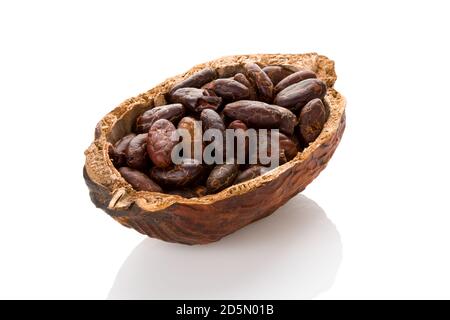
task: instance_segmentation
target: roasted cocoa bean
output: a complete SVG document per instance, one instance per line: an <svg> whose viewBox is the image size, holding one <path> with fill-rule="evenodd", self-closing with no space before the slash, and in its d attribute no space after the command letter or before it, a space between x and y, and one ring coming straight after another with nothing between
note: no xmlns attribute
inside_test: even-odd
<svg viewBox="0 0 450 320"><path fill-rule="evenodd" d="M147 147L148 133L143 133L145 134L140 134L134 137L130 142L126 151L127 162L128 166L135 169L142 170L149 166L149 157L147 151Z"/></svg>
<svg viewBox="0 0 450 320"><path fill-rule="evenodd" d="M215 129L219 130L222 132L226 131L225 130L225 125L223 120L221 116L215 111L211 109L206 109L201 112L200 119L202 123L203 129L203 131L207 131L209 129Z"/></svg>
<svg viewBox="0 0 450 320"><path fill-rule="evenodd" d="M240 73L238 73L232 78L236 81L242 84L248 88L249 92L248 100L257 100L257 93L255 88L244 74Z"/></svg>
<svg viewBox="0 0 450 320"><path fill-rule="evenodd" d="M306 143L312 142L318 137L322 130L327 119L325 107L320 99L314 99L307 103L302 110L300 114L300 119L299 124L301 136Z"/></svg>
<svg viewBox="0 0 450 320"><path fill-rule="evenodd" d="M273 152L272 145L272 141L271 139L273 135L276 142L278 140L278 156L279 164L285 163L293 159L297 154L299 150L297 144L291 139L282 133L274 131L267 131L265 143L264 145L261 134L263 133L258 132L258 143L257 148L252 149L256 154L251 155L249 159L253 164L256 158L258 164L262 164L266 165L266 163L262 163L260 156L264 156L271 157Z"/></svg>
<svg viewBox="0 0 450 320"><path fill-rule="evenodd" d="M293 84L300 82L306 79L317 78L316 74L313 72L309 70L304 70L293 73L282 80L275 86L274 90L275 94L276 94Z"/></svg>
<svg viewBox="0 0 450 320"><path fill-rule="evenodd" d="M261 101L269 103L272 102L273 96L273 84L268 76L256 63L252 63L245 64L246 75L249 80L256 89L258 96Z"/></svg>
<svg viewBox="0 0 450 320"><path fill-rule="evenodd" d="M190 147L191 153L190 157L195 157L195 147L200 148L196 151L201 155L203 151L202 130L202 126L201 122L191 117L185 117L180 120L178 125L178 129L184 129L188 131L191 139L189 143Z"/></svg>
<svg viewBox="0 0 450 320"><path fill-rule="evenodd" d="M229 124L228 128L231 129L237 130L238 129L244 130L244 131L248 129L248 128L245 123L240 120L234 120Z"/></svg>
<svg viewBox="0 0 450 320"><path fill-rule="evenodd" d="M176 127L169 121L165 119L160 119L153 124L148 133L147 150L150 158L156 167L166 168L172 165L171 154L173 147L179 142L174 140Z"/></svg>
<svg viewBox="0 0 450 320"><path fill-rule="evenodd" d="M307 103L313 99L317 98L321 99L325 96L327 88L325 83L318 79L307 79L300 82L291 85L286 88L277 94L274 101L275 104L292 110L299 110L304 107Z"/></svg>
<svg viewBox="0 0 450 320"><path fill-rule="evenodd" d="M270 170L266 167L258 165L253 165L248 168L240 172L239 173L236 178L234 182L234 184L236 184L250 180L264 174L265 173L269 171Z"/></svg>
<svg viewBox="0 0 450 320"><path fill-rule="evenodd" d="M263 102L247 100L243 100L235 102L226 105L223 111L224 114L232 119L241 120L249 127L258 128L265 128L269 129L274 128L279 128L284 133L288 135L292 135L296 122L296 117L292 112L285 108L280 107L276 105L270 105Z"/></svg>
<svg viewBox="0 0 450 320"><path fill-rule="evenodd" d="M193 159L184 159L183 163L170 168L163 168L153 167L150 171L150 177L160 184L164 186L178 188L187 186L196 182L198 178L203 174L204 168L199 162Z"/></svg>
<svg viewBox="0 0 450 320"><path fill-rule="evenodd" d="M148 133L148 131L151 127L157 120L164 119L168 120L174 123L178 122L185 114L185 109L182 104L178 103L172 104L151 108L153 109L148 110L138 117L137 122L136 131L140 133Z"/></svg>
<svg viewBox="0 0 450 320"><path fill-rule="evenodd" d="M209 193L215 193L219 191L224 189L232 184L236 177L238 173L238 165L234 164L221 164L214 167L209 176L206 183L206 186Z"/></svg>
<svg viewBox="0 0 450 320"><path fill-rule="evenodd" d="M203 86L205 84L217 78L217 74L215 70L211 68L205 68L201 70L200 70L184 80L180 82L175 84L170 91L170 94L172 94L177 90L181 88L191 87L192 88L199 88Z"/></svg>
<svg viewBox="0 0 450 320"><path fill-rule="evenodd" d="M140 171L131 168L125 167L120 167L119 171L124 179L135 189L138 191L161 192L163 192L162 188L156 183L146 175Z"/></svg>
<svg viewBox="0 0 450 320"><path fill-rule="evenodd" d="M189 88L180 88L173 93L170 100L174 103L181 103L185 107L194 112L199 113L205 109L210 109L217 110L220 105L222 101L222 98L212 95L212 93L205 89Z"/></svg>
<svg viewBox="0 0 450 320"><path fill-rule="evenodd" d="M249 88L239 82L232 79L217 79L210 82L201 88L205 89L209 91L213 91L217 96L221 97L227 101L233 101L245 99L249 98Z"/></svg>
<svg viewBox="0 0 450 320"><path fill-rule="evenodd" d="M268 76L272 82L275 87L281 80L282 80L288 76L299 70L295 67L291 66L284 66L270 65L272 66L267 66L262 69Z"/></svg>
<svg viewBox="0 0 450 320"><path fill-rule="evenodd" d="M130 142L136 135L137 134L131 133L118 140L114 145L113 145L108 148L109 156L111 160L115 167L119 168L120 167L126 165L127 158L126 155L126 151Z"/></svg>

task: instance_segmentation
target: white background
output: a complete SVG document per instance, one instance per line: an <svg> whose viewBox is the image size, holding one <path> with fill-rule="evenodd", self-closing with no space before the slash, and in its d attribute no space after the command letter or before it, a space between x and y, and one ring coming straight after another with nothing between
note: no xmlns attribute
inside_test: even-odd
<svg viewBox="0 0 450 320"><path fill-rule="evenodd" d="M449 120L450 29L449 8L446 1L276 1L69 1L0 1L0 93L2 150L0 160L1 180L0 233L0 298L338 298L450 298ZM338 77L335 87L347 97L348 125L341 144L326 170L305 191L269 218L254 224L212 245L192 247L162 243L122 227L91 204L82 176L85 150L92 140L95 125L101 117L125 99L147 90L168 77L182 72L196 64L226 55L250 53L301 53L317 51L335 60Z"/></svg>

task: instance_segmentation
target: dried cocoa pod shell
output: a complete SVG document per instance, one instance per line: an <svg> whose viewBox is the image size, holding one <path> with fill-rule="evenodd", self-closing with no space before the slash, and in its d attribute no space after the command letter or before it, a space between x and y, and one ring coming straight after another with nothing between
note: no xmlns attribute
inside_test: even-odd
<svg viewBox="0 0 450 320"><path fill-rule="evenodd" d="M119 171L124 179L138 191L159 192L163 192L162 188L145 174L138 170L126 167L120 167Z"/></svg>
<svg viewBox="0 0 450 320"><path fill-rule="evenodd" d="M295 116L292 112L285 108L280 107L276 105L270 105L264 102L247 100L241 100L227 104L223 110L223 113L229 118L243 121L248 127L257 128L265 128L269 129L274 128L279 130L291 136L297 121Z"/></svg>
<svg viewBox="0 0 450 320"><path fill-rule="evenodd" d="M177 104L172 104L155 107L145 112L137 118L136 125L136 131L140 133L147 133L155 121L162 119L169 120L171 122L176 123L183 117L185 113L185 109L181 103L175 103Z"/></svg>
<svg viewBox="0 0 450 320"><path fill-rule="evenodd" d="M178 142L174 138L176 129L174 125L169 121L165 119L160 119L154 123L150 129L148 134L147 147L147 151L151 160L156 167L162 168L166 168L172 165L171 153L173 148Z"/></svg>
<svg viewBox="0 0 450 320"><path fill-rule="evenodd" d="M308 79L313 78L317 78L317 75L313 72L309 70L303 70L294 73L281 80L275 87L274 90L275 94L276 94L291 85L302 81Z"/></svg>
<svg viewBox="0 0 450 320"><path fill-rule="evenodd" d="M100 120L94 141L86 151L86 160L83 174L94 204L105 211L118 222L143 234L166 241L190 244L203 244L216 241L254 221L268 216L308 185L327 165L340 141L345 128L345 98L332 87L337 77L334 71L334 62L323 56L313 53L307 54L275 54L234 56L222 58L193 67L190 71L171 78L154 88L136 97L128 99ZM131 132L137 118L152 102L157 95L167 93L174 84L183 80L193 73L208 67L217 70L230 70L228 76L235 74L239 66L248 62L256 62L266 65L277 65L286 64L314 71L319 79L325 82L328 89L324 100L329 104L330 115L319 137L304 150L301 155L261 176L229 187L218 193L198 198L188 199L167 194L137 191L130 186L113 165L108 154L108 147L125 134Z"/></svg>
<svg viewBox="0 0 450 320"><path fill-rule="evenodd" d="M259 99L264 102L270 103L273 99L273 84L268 75L255 63L248 63L244 65L246 71L246 75L249 80L256 89L258 94Z"/></svg>
<svg viewBox="0 0 450 320"><path fill-rule="evenodd" d="M300 114L300 119L299 124L301 136L306 143L310 143L314 141L320 134L327 119L326 111L324 105L320 99L313 99L305 105Z"/></svg>
<svg viewBox="0 0 450 320"><path fill-rule="evenodd" d="M148 133L143 133L145 134L140 134L135 136L129 143L126 151L127 165L131 168L142 170L149 166L149 157L147 151L147 147Z"/></svg>
<svg viewBox="0 0 450 320"><path fill-rule="evenodd" d="M199 198L204 196L207 195L207 188L203 186L195 186L197 187L190 188L186 188L169 190L167 193L169 194L176 195L186 198L190 199L191 198Z"/></svg>
<svg viewBox="0 0 450 320"><path fill-rule="evenodd" d="M282 66L278 66L270 65L272 66L267 66L262 69L268 76L272 82L275 87L281 80L282 80L293 73L298 71L298 68L291 66L286 66L280 65Z"/></svg>
<svg viewBox="0 0 450 320"><path fill-rule="evenodd" d="M311 100L317 98L321 99L325 96L327 89L326 84L319 79L307 79L300 82L291 85L280 92L275 96L274 104L290 109L295 110L299 110Z"/></svg>
<svg viewBox="0 0 450 320"><path fill-rule="evenodd" d="M185 88L189 87L194 88L199 88L201 87L205 84L217 78L217 73L215 69L211 68L205 68L201 70L197 72L196 72L187 78L177 83L172 87L170 91L170 95L171 95L177 90L181 88Z"/></svg>
<svg viewBox="0 0 450 320"><path fill-rule="evenodd" d="M130 142L136 135L137 134L132 133L125 136L118 141L113 145L110 145L109 149L108 149L111 160L116 167L120 167L126 165L127 160L126 151Z"/></svg>
<svg viewBox="0 0 450 320"><path fill-rule="evenodd" d="M219 97L212 95L208 90L204 89L190 88L181 88L175 91L171 96L171 101L174 103L180 103L187 108L193 112L199 113L205 109L210 109L217 110L223 100Z"/></svg>
<svg viewBox="0 0 450 320"><path fill-rule="evenodd" d="M202 174L205 168L197 161L193 159L186 159L183 163L170 168L164 168L154 167L151 169L149 174L151 178L161 185L169 187L176 187L174 188L184 187L194 183Z"/></svg>
<svg viewBox="0 0 450 320"><path fill-rule="evenodd" d="M206 186L209 193L215 193L231 185L234 181L238 173L239 167L237 164L219 164L214 167L209 176L206 183Z"/></svg>
<svg viewBox="0 0 450 320"><path fill-rule="evenodd" d="M202 88L207 90L212 91L218 96L228 101L233 101L245 99L249 98L249 88L237 81L227 78L229 79L217 79L210 82L202 87Z"/></svg>

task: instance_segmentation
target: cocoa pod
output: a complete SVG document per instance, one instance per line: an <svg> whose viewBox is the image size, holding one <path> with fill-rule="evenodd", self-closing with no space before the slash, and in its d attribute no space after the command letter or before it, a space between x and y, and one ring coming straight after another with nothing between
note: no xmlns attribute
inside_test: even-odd
<svg viewBox="0 0 450 320"><path fill-rule="evenodd" d="M214 69L210 68L205 68L201 70L200 70L184 80L178 83L177 83L172 87L170 91L170 95L171 95L177 90L181 88L191 87L192 88L199 88L203 86L205 84L217 78L217 73Z"/></svg>
<svg viewBox="0 0 450 320"><path fill-rule="evenodd" d="M229 186L232 185L238 173L238 164L220 164L215 166L208 177L206 184L207 189L209 193L215 193L219 191L224 189Z"/></svg>
<svg viewBox="0 0 450 320"><path fill-rule="evenodd" d="M267 66L262 69L268 76L272 82L275 87L276 85L283 79L297 71L298 71L298 68L292 66L274 65L269 65L271 66Z"/></svg>
<svg viewBox="0 0 450 320"><path fill-rule="evenodd" d="M146 175L140 171L127 167L121 167L119 170L122 176L135 190L140 191L159 192L163 192L162 188L156 183Z"/></svg>
<svg viewBox="0 0 450 320"><path fill-rule="evenodd" d="M165 168L153 167L150 171L150 177L156 181L163 186L179 188L180 187L184 187L193 183L203 174L204 168L201 163L193 159L184 159L183 163L170 168Z"/></svg>
<svg viewBox="0 0 450 320"><path fill-rule="evenodd" d="M236 178L234 182L234 184L236 184L250 180L264 174L265 173L269 171L269 169L263 166L257 165L253 165L248 168L240 172L239 173Z"/></svg>
<svg viewBox="0 0 450 320"><path fill-rule="evenodd" d="M246 71L246 75L249 80L256 89L260 100L268 103L272 102L273 96L273 84L268 76L257 64L253 63L247 63L244 67Z"/></svg>
<svg viewBox="0 0 450 320"><path fill-rule="evenodd" d="M255 128L265 128L269 129L274 128L279 128L284 133L291 136L297 121L295 116L292 112L285 108L280 107L276 105L270 105L263 102L247 100L242 100L235 102L226 105L223 111L224 114L232 119L243 121L247 126Z"/></svg>
<svg viewBox="0 0 450 320"><path fill-rule="evenodd" d="M217 110L220 105L222 101L222 98L212 95L212 93L205 89L189 88L181 88L175 91L171 96L171 101L174 103L180 103L188 109L194 112L199 113L205 109L210 109Z"/></svg>
<svg viewBox="0 0 450 320"><path fill-rule="evenodd" d="M257 93L255 88L244 74L240 73L238 73L234 75L233 80L234 80L242 84L247 87L249 91L249 95L248 99L251 100L257 100Z"/></svg>
<svg viewBox="0 0 450 320"><path fill-rule="evenodd" d="M202 186L197 186L193 188L186 188L169 190L167 193L169 194L183 196L181 197L188 198L196 198L204 196L208 194L206 187Z"/></svg>
<svg viewBox="0 0 450 320"><path fill-rule="evenodd" d="M249 98L249 88L239 82L232 79L216 79L203 86L202 88L207 90L212 91L218 96L228 101L233 101L245 99Z"/></svg>
<svg viewBox="0 0 450 320"><path fill-rule="evenodd" d="M155 107L145 112L137 118L137 122L136 131L140 133L147 133L151 127L157 120L164 119L168 120L175 123L179 121L183 117L185 113L185 109L181 103L175 103L177 104L172 104Z"/></svg>
<svg viewBox="0 0 450 320"><path fill-rule="evenodd" d="M127 161L128 167L141 170L145 169L149 164L149 157L147 151L147 145L148 135L148 133L140 134L135 136L130 142L126 151Z"/></svg>
<svg viewBox="0 0 450 320"><path fill-rule="evenodd" d="M148 134L147 149L149 156L155 166L162 168L168 167L172 165L171 153L173 148L179 141L174 141L174 138L176 129L174 125L169 121L165 119L160 119L154 123L150 129Z"/></svg>
<svg viewBox="0 0 450 320"><path fill-rule="evenodd" d="M321 132L327 119L325 107L320 99L313 99L305 105L300 114L299 126L301 135L304 141L307 143L313 142L317 138Z"/></svg>
<svg viewBox="0 0 450 320"><path fill-rule="evenodd" d="M282 80L275 86L274 90L275 94L276 94L291 85L302 81L308 79L313 78L317 78L316 74L313 72L309 70L303 70L294 73L288 76Z"/></svg>
<svg viewBox="0 0 450 320"><path fill-rule="evenodd" d="M136 135L137 134L131 133L118 140L114 145L110 146L108 150L110 159L116 168L118 168L125 165L127 160L126 153L126 151L130 142Z"/></svg>
<svg viewBox="0 0 450 320"><path fill-rule="evenodd" d="M326 85L324 82L318 79L307 79L300 82L291 85L280 92L276 96L274 102L277 105L293 110L300 110L307 103L313 99L317 98L322 99L325 95L327 90Z"/></svg>

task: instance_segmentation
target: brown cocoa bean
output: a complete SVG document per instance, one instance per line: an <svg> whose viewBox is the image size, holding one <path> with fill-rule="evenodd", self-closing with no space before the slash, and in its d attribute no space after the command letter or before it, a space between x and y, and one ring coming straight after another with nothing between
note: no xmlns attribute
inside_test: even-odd
<svg viewBox="0 0 450 320"><path fill-rule="evenodd" d="M325 107L320 99L314 99L305 105L300 114L300 119L299 123L300 131L302 137L306 143L312 142L318 137L322 130L327 119Z"/></svg>
<svg viewBox="0 0 450 320"><path fill-rule="evenodd" d="M268 76L271 80L274 86L275 86L282 80L288 76L299 70L295 67L291 66L287 66L269 65L271 66L267 66L262 69Z"/></svg>
<svg viewBox="0 0 450 320"><path fill-rule="evenodd" d="M195 157L195 151L196 145L200 147L198 151L196 152L200 152L201 155L203 151L202 131L201 122L191 117L185 117L180 120L180 121L178 125L178 129L184 129L188 131L191 139L189 143L191 152L191 157Z"/></svg>
<svg viewBox="0 0 450 320"><path fill-rule="evenodd" d="M239 173L236 178L234 182L234 184L236 184L250 180L259 176L269 171L269 169L263 166L257 165L253 165L248 168L240 172Z"/></svg>
<svg viewBox="0 0 450 320"><path fill-rule="evenodd" d="M293 73L282 80L275 86L274 90L275 94L276 94L291 85L302 81L306 79L317 78L316 74L313 72L309 70L304 70Z"/></svg>
<svg viewBox="0 0 450 320"><path fill-rule="evenodd" d="M176 129L174 125L169 121L165 119L160 119L154 123L150 129L148 134L147 149L149 156L155 166L162 168L166 168L172 165L171 153L173 148L178 142L174 138Z"/></svg>
<svg viewBox="0 0 450 320"><path fill-rule="evenodd" d="M205 68L201 70L200 70L184 80L180 82L175 84L170 91L170 95L171 95L177 90L181 88L191 87L192 88L199 88L205 84L217 78L217 74L215 70L211 68Z"/></svg>
<svg viewBox="0 0 450 320"><path fill-rule="evenodd" d="M233 129L235 130L239 129L244 130L244 131L248 129L248 128L245 123L240 120L234 120L229 124L228 129Z"/></svg>
<svg viewBox="0 0 450 320"><path fill-rule="evenodd" d="M276 96L274 102L277 105L293 110L299 110L304 107L307 103L313 99L317 98L321 99L325 96L327 88L325 83L318 79L307 79L300 82L291 85L280 92Z"/></svg>
<svg viewBox="0 0 450 320"><path fill-rule="evenodd" d="M240 73L238 73L234 75L233 80L234 80L242 84L248 88L249 92L248 100L257 100L257 93L255 88L244 74Z"/></svg>
<svg viewBox="0 0 450 320"><path fill-rule="evenodd" d="M162 188L156 183L146 175L140 171L131 168L125 167L121 167L119 171L124 179L135 189L138 191L161 192L163 192Z"/></svg>
<svg viewBox="0 0 450 320"><path fill-rule="evenodd" d="M134 137L130 142L126 151L127 161L128 166L131 168L142 170L149 166L149 157L147 151L147 147L148 133L143 133L145 134L140 134Z"/></svg>
<svg viewBox="0 0 450 320"><path fill-rule="evenodd" d="M199 113L205 109L210 109L217 110L220 105L222 101L222 98L212 95L212 93L205 89L189 88L181 88L177 90L172 94L171 99L172 103L181 103L185 107L194 112Z"/></svg>
<svg viewBox="0 0 450 320"><path fill-rule="evenodd" d="M137 122L136 131L140 133L147 133L151 127L157 120L164 119L168 120L175 123L179 121L183 117L185 113L185 109L182 104L178 103L172 104L151 108L153 109L148 110L138 117Z"/></svg>
<svg viewBox="0 0 450 320"><path fill-rule="evenodd" d="M232 185L238 173L238 164L221 164L215 166L208 177L206 184L207 189L209 193L215 193L219 191L224 189L229 186Z"/></svg>
<svg viewBox="0 0 450 320"><path fill-rule="evenodd" d="M136 135L137 134L131 133L118 140L114 145L110 145L108 152L109 152L109 156L111 160L115 167L119 168L120 167L126 165L127 158L126 155L126 151L130 142Z"/></svg>
<svg viewBox="0 0 450 320"><path fill-rule="evenodd" d="M235 102L226 105L223 111L224 114L232 119L240 120L244 122L247 126L255 128L265 128L269 129L274 128L279 128L284 133L292 136L296 122L296 117L292 112L285 108L280 107L276 105L270 105L263 102L247 100L243 100Z"/></svg>
<svg viewBox="0 0 450 320"><path fill-rule="evenodd" d="M225 130L225 125L223 120L221 116L215 111L211 109L206 109L201 112L200 119L202 121L203 131L207 131L209 129L215 129L219 130L222 132L226 131Z"/></svg>
<svg viewBox="0 0 450 320"><path fill-rule="evenodd" d="M285 163L293 159L297 155L298 151L298 147L296 143L291 139L287 136L280 132L272 131L268 131L266 134L266 145L263 144L262 136L263 132L258 132L258 143L256 147L252 149L256 154L253 154L249 159L253 164L256 159L258 164L270 165L266 163L262 163L260 156L264 156L271 157L273 152L272 145L272 141L271 139L273 135L276 142L278 140L278 156L279 164Z"/></svg>
<svg viewBox="0 0 450 320"><path fill-rule="evenodd" d="M160 184L164 186L179 188L180 187L184 187L193 183L203 174L204 168L201 163L193 159L184 159L183 163L170 168L165 168L153 167L150 171L150 177L156 181Z"/></svg>
<svg viewBox="0 0 450 320"><path fill-rule="evenodd" d="M268 76L256 63L252 63L245 64L246 75L249 80L257 90L258 96L261 101L269 103L272 102L273 96L273 84Z"/></svg>
<svg viewBox="0 0 450 320"><path fill-rule="evenodd" d="M218 96L222 98L227 101L233 101L245 99L249 98L249 88L239 82L232 79L216 79L203 86L202 88L207 90L212 91Z"/></svg>

